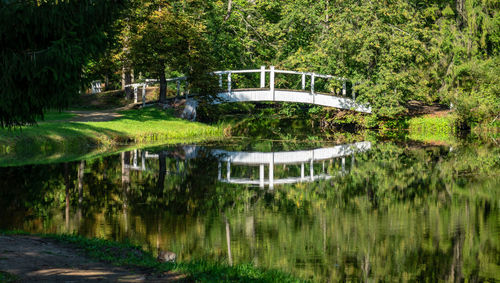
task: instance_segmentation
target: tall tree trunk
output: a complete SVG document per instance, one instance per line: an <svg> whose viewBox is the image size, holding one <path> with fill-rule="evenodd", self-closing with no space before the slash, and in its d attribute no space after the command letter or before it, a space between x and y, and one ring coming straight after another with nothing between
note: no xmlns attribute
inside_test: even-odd
<svg viewBox="0 0 500 283"><path fill-rule="evenodd" d="M159 153L159 176L157 184L157 190L163 192L164 185L166 173L166 155L163 151Z"/></svg>
<svg viewBox="0 0 500 283"><path fill-rule="evenodd" d="M230 225L228 220L226 216L224 216L225 222L226 234L226 238L228 254L228 262L231 267L233 265L231 249L230 229Z"/></svg>
<svg viewBox="0 0 500 283"><path fill-rule="evenodd" d="M167 89L165 72L163 69L160 73L160 87L159 102L163 104L164 103L166 102L166 91Z"/></svg>
<svg viewBox="0 0 500 283"><path fill-rule="evenodd" d="M124 225L124 229L127 234L128 231L128 196L130 189L130 168L127 166L130 165L130 152L122 152L121 155L121 159L122 187L123 208Z"/></svg>
<svg viewBox="0 0 500 283"><path fill-rule="evenodd" d="M126 88L125 89L125 85L132 84L133 80L133 75L131 70L130 67L124 65L126 64L125 62L122 68L122 90L125 90L125 94L127 99L132 99L133 97L133 88L130 87Z"/></svg>
<svg viewBox="0 0 500 283"><path fill-rule="evenodd" d="M77 221L78 225L80 224L82 216L82 212L83 192L83 187L84 181L83 183L85 164L85 160L81 160L78 169L78 202L76 215L77 217Z"/></svg>
<svg viewBox="0 0 500 283"><path fill-rule="evenodd" d="M224 22L225 22L230 18L232 11L232 0L228 0L227 8L227 12L225 18L224 17Z"/></svg>
<svg viewBox="0 0 500 283"><path fill-rule="evenodd" d="M466 19L465 12L465 1L467 0L456 0L457 21L457 26L458 24L459 29L462 29Z"/></svg>
<svg viewBox="0 0 500 283"><path fill-rule="evenodd" d="M70 199L70 182L69 171L69 167L68 163L64 163L64 170L65 196L65 218L66 232L69 232L69 217Z"/></svg>
<svg viewBox="0 0 500 283"><path fill-rule="evenodd" d="M78 204L80 207L83 201L83 182L85 165L85 161L83 159L80 163L78 170L78 193L79 197L78 200Z"/></svg>

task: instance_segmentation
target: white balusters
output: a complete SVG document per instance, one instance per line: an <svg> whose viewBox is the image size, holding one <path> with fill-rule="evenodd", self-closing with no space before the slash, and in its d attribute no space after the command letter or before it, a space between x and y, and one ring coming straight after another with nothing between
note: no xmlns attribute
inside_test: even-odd
<svg viewBox="0 0 500 283"><path fill-rule="evenodd" d="M265 66L261 66L260 79L260 88L265 88L266 73L265 72Z"/></svg>
<svg viewBox="0 0 500 283"><path fill-rule="evenodd" d="M272 66L270 68L270 93L272 94L273 100L274 102L275 98L275 68L276 67Z"/></svg>
<svg viewBox="0 0 500 283"><path fill-rule="evenodd" d="M259 186L262 188L264 188L264 180L265 176L263 175L265 175L264 164L260 164L259 169L259 177L260 181L259 182Z"/></svg>
<svg viewBox="0 0 500 283"><path fill-rule="evenodd" d="M271 161L269 163L269 189L273 189L274 187L274 154L273 152L273 157Z"/></svg>
<svg viewBox="0 0 500 283"><path fill-rule="evenodd" d="M304 163L301 163L301 180L303 180L305 176Z"/></svg>
<svg viewBox="0 0 500 283"><path fill-rule="evenodd" d="M222 172L221 163L219 160L218 165L218 180L221 180L222 178Z"/></svg>
<svg viewBox="0 0 500 283"><path fill-rule="evenodd" d="M313 104L315 101L315 92L314 88L315 84L315 73L312 73L311 78L311 95L313 95Z"/></svg>
<svg viewBox="0 0 500 283"><path fill-rule="evenodd" d="M310 162L310 177L311 181L314 181L314 163L313 165L314 159L311 159Z"/></svg>
<svg viewBox="0 0 500 283"><path fill-rule="evenodd" d="M145 82L142 86L142 104L144 108L146 101L146 85Z"/></svg>

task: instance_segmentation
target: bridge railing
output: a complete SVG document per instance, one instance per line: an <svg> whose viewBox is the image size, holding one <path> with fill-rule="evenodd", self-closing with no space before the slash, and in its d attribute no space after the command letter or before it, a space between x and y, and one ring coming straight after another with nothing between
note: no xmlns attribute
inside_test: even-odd
<svg viewBox="0 0 500 283"><path fill-rule="evenodd" d="M217 71L210 73L219 77L219 88L223 91L232 92L233 90L232 74L239 74L260 73L260 88L266 88L267 83L267 73L269 73L269 88L272 93L274 93L276 86L275 79L277 74L288 74L301 76L301 90L306 91L306 85L307 77L310 77L310 93L314 95L315 93L315 84L316 78L320 78L337 80L342 82L342 89L341 94L346 97L347 93L347 82L350 81L346 78L335 76L322 74L318 74L313 72L303 72L275 69L274 65L267 69L262 65L260 69L232 70ZM151 84L155 84L160 81L156 79L146 79L144 82L126 85L125 87L134 87L134 102L138 103L138 88L142 88L142 103L145 104L146 87ZM176 88L177 96L180 96L181 85L181 81L185 81L187 89L187 77L183 76L184 77L178 77L166 79L166 82L176 82ZM227 76L227 88L224 88L223 83L223 76ZM352 97L354 100L356 97L354 86L351 91ZM352 86L356 85L353 81ZM188 95L186 91L185 95Z"/></svg>
<svg viewBox="0 0 500 283"><path fill-rule="evenodd" d="M260 88L265 88L267 79L266 77L266 73L269 73L269 86L271 93L276 89L275 80L276 74L282 74L301 75L301 89L305 91L306 87L306 80L309 75L310 79L310 93L315 95L315 79L317 78L332 79L337 80L342 82L342 95L345 96L347 95L347 82L350 81L346 78L329 75L322 74L318 74L313 72L303 72L284 70L279 70L272 66L268 69L262 65L260 69L238 70L233 70L217 71L212 73L219 76L219 87L223 90L223 81L222 76L227 74L227 91L230 92L232 91L232 74L255 73L260 73ZM354 88L352 88L352 98L355 99L356 95Z"/></svg>
<svg viewBox="0 0 500 283"><path fill-rule="evenodd" d="M145 79L145 81L144 82L136 83L125 85L125 88L129 87L133 88L134 92L134 103L138 103L138 88L142 89L142 102L143 106L145 106L146 100L146 89L148 85L156 84L159 83L159 79ZM166 79L166 82L176 82L177 96L180 96L181 85L181 81L186 81L186 85L187 83L187 77L183 76L184 77L178 77Z"/></svg>

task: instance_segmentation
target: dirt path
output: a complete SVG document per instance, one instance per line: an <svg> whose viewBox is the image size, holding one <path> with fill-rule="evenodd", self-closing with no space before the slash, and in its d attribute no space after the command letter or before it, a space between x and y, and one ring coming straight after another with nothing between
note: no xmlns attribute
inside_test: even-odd
<svg viewBox="0 0 500 283"><path fill-rule="evenodd" d="M124 115L117 112L119 111L128 110L134 108L135 104L130 104L125 106L108 110L83 111L69 111L67 112L78 115L74 117L68 121L77 122L100 122L111 121L115 119L123 116Z"/></svg>
<svg viewBox="0 0 500 283"><path fill-rule="evenodd" d="M446 105L438 104L427 105L419 101L409 101L406 106L408 109L408 114L410 117L423 116L429 116L442 117L447 115L451 112L450 107Z"/></svg>
<svg viewBox="0 0 500 283"><path fill-rule="evenodd" d="M111 121L115 119L123 116L122 114L118 113L113 110L108 110L104 111L67 111L70 113L78 115L74 117L67 121L76 122L100 122Z"/></svg>
<svg viewBox="0 0 500 283"><path fill-rule="evenodd" d="M20 282L86 282L90 281L111 282L174 282L180 278L179 274L166 274L165 276L159 277L143 274L138 274L124 268L113 266L109 264L95 261L84 256L80 250L68 245L51 240L32 236L16 236L0 236L0 270L15 275L20 278Z"/></svg>

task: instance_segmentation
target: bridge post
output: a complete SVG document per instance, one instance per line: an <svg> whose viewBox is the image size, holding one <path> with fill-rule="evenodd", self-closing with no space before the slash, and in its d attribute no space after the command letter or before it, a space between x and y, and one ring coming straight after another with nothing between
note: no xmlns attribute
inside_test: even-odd
<svg viewBox="0 0 500 283"><path fill-rule="evenodd" d="M221 180L222 175L221 177L222 170L221 167L221 163L219 160L218 165L218 180Z"/></svg>
<svg viewBox="0 0 500 283"><path fill-rule="evenodd" d="M134 86L134 103L137 103L138 101L138 87L136 86Z"/></svg>
<svg viewBox="0 0 500 283"><path fill-rule="evenodd" d="M311 95L313 95L313 103L315 103L315 95L314 91L315 81L315 73L312 73L311 78Z"/></svg>
<svg viewBox="0 0 500 283"><path fill-rule="evenodd" d="M145 171L146 169L146 163L145 152L143 151L141 151L141 167L142 171Z"/></svg>
<svg viewBox="0 0 500 283"><path fill-rule="evenodd" d="M227 176L226 176L228 181L230 180L231 170L231 164L229 159L227 162Z"/></svg>
<svg viewBox="0 0 500 283"><path fill-rule="evenodd" d="M270 66L270 93L272 94L273 100L274 102L275 98L275 68L274 66Z"/></svg>
<svg viewBox="0 0 500 283"><path fill-rule="evenodd" d="M265 66L261 66L260 81L260 88L265 88L266 75L265 72Z"/></svg>
<svg viewBox="0 0 500 283"><path fill-rule="evenodd" d="M187 102L188 97L189 87L189 83L186 78L185 87L185 97Z"/></svg>
<svg viewBox="0 0 500 283"><path fill-rule="evenodd" d="M342 95L345 96L346 96L347 92L346 86L346 82L344 79L342 89Z"/></svg>
<svg viewBox="0 0 500 283"><path fill-rule="evenodd" d="M229 72L228 75L228 92L230 95L231 91L231 82L232 84L231 79L231 72Z"/></svg>
<svg viewBox="0 0 500 283"><path fill-rule="evenodd" d="M269 164L269 188L272 189L273 189L274 185L274 156L273 159Z"/></svg>
<svg viewBox="0 0 500 283"><path fill-rule="evenodd" d="M314 181L314 165L313 163L314 159L311 159L310 164L310 177L311 181Z"/></svg>
<svg viewBox="0 0 500 283"><path fill-rule="evenodd" d="M136 150L138 149L134 150L133 155L133 167L137 167L137 160L138 150Z"/></svg>
<svg viewBox="0 0 500 283"><path fill-rule="evenodd" d="M306 74L304 73L302 73L302 90L305 90L306 76Z"/></svg>
<svg viewBox="0 0 500 283"><path fill-rule="evenodd" d="M222 91L222 74L217 75L219 76L219 87Z"/></svg>
<svg viewBox="0 0 500 283"><path fill-rule="evenodd" d="M142 103L143 107L145 107L146 99L146 85L145 82L142 86Z"/></svg>
<svg viewBox="0 0 500 283"><path fill-rule="evenodd" d="M304 178L304 174L305 176L304 171L304 163L301 163L301 180L305 179Z"/></svg>
<svg viewBox="0 0 500 283"><path fill-rule="evenodd" d="M264 168L264 164L260 164L259 173L260 184L259 184L262 189L264 186L264 179L265 175Z"/></svg>
<svg viewBox="0 0 500 283"><path fill-rule="evenodd" d="M178 98L180 95L180 80L176 80L177 95Z"/></svg>

